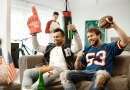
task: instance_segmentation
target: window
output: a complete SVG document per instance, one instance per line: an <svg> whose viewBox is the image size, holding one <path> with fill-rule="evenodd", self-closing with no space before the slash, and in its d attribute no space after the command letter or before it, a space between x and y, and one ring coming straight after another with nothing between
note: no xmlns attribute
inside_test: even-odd
<svg viewBox="0 0 130 90"><path fill-rule="evenodd" d="M31 37L29 30L27 26L27 21L30 16L32 16L32 14L31 7L33 6L35 6L37 10L41 24L42 32L37 34L39 36L37 36L39 44L42 45L47 45L48 43L48 38L46 34L45 35L45 31L46 23L53 18L52 16L54 11L60 12L58 13L61 14L61 11L58 11L50 8L44 7L40 7L39 9L39 6L34 5L30 5L30 6L30 7L20 6L12 4L11 5L11 39L20 39ZM24 42L24 44L25 44L31 49L32 49L32 45L31 38ZM59 17L57 21L60 23L61 21L61 15L59 15ZM15 42L12 40L11 40L11 42ZM29 6L27 3L26 6Z"/></svg>

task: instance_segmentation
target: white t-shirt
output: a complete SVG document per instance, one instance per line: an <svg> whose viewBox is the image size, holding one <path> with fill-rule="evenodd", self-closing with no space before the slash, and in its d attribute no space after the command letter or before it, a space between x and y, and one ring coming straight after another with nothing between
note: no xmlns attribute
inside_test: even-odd
<svg viewBox="0 0 130 90"><path fill-rule="evenodd" d="M68 69L64 56L62 51L62 47L54 47L50 52L50 65L53 61L54 66L58 67L64 70L67 70Z"/></svg>
<svg viewBox="0 0 130 90"><path fill-rule="evenodd" d="M60 24L56 21L54 22L53 20L49 20L51 21L48 21L46 26L45 33L48 34L48 43L54 43L53 38L53 33L50 33L50 30L58 28L60 28Z"/></svg>

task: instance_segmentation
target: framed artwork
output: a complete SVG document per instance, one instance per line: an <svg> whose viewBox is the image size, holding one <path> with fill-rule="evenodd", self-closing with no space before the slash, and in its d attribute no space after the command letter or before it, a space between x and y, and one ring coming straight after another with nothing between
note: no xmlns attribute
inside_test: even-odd
<svg viewBox="0 0 130 90"><path fill-rule="evenodd" d="M105 42L105 29L102 29L98 27L98 24L99 20L88 20L90 21L85 21L85 49L89 47L90 45L88 41L88 38L86 32L89 27L94 27L98 28L101 32L102 34L101 39L104 44Z"/></svg>

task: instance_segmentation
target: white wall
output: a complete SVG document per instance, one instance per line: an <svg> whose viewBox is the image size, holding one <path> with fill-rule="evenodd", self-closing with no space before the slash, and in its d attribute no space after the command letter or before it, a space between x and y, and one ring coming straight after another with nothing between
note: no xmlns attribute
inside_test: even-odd
<svg viewBox="0 0 130 90"><path fill-rule="evenodd" d="M9 53L11 51L10 36L10 19L11 5L11 0L0 0L0 37L2 40L2 46L1 46L3 51L5 60L7 60L7 56L9 50Z"/></svg>
<svg viewBox="0 0 130 90"><path fill-rule="evenodd" d="M53 9L62 10L64 9L64 2L60 0L11 0L11 3L16 5L21 6L32 7L34 5L39 5L37 6L41 7L43 9L46 9L47 6L47 8L49 8ZM44 6L46 8L43 8L42 7ZM27 3L24 3L25 2Z"/></svg>
<svg viewBox="0 0 130 90"><path fill-rule="evenodd" d="M73 23L76 27L80 34L82 41L84 41L85 33L85 21L88 20L99 20L102 16L109 15L113 16L114 20L126 33L130 38L130 0L126 0L124 1L117 2L105 3L97 3L99 2L86 6L82 6L72 7L71 11L72 13L72 21ZM106 43L110 43L111 37L118 37L118 35L114 29L108 29L110 30L106 30ZM126 51L125 51L121 54L130 54L130 52ZM78 5L78 2L77 3Z"/></svg>
<svg viewBox="0 0 130 90"><path fill-rule="evenodd" d="M88 20L99 20L102 16L109 15L113 16L114 20L127 34L130 38L130 32L129 28L130 24L130 0L67 0L69 1L69 5L68 9L71 10L72 14L72 22L76 27L79 32L80 35L83 42L84 42L85 28L85 21ZM53 8L63 11L65 10L65 4L64 0L32 0L23 0L21 1L26 1L27 3L23 5L27 6L29 2L30 3L33 2L32 5L34 3L40 6L40 5L50 8L48 7ZM108 29L110 30L106 30L106 43L110 43L111 37L118 37L118 35L114 29ZM11 2L17 5L23 4L19 1L13 0L11 0ZM123 54L130 54L130 52L126 51L124 51Z"/></svg>

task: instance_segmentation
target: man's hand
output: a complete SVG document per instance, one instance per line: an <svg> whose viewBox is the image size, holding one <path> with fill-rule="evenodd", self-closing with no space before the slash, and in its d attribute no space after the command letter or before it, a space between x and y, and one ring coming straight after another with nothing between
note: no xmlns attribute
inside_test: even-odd
<svg viewBox="0 0 130 90"><path fill-rule="evenodd" d="M84 53L80 51L81 52L78 52L75 64L74 63L75 69L75 70L79 70L83 69L83 67L81 63L80 62L80 58L82 58L84 54Z"/></svg>
<svg viewBox="0 0 130 90"><path fill-rule="evenodd" d="M111 25L109 25L111 26L105 29L116 28L117 24L113 21Z"/></svg>
<svg viewBox="0 0 130 90"><path fill-rule="evenodd" d="M51 33L57 28L50 30Z"/></svg>
<svg viewBox="0 0 130 90"><path fill-rule="evenodd" d="M39 19L37 11L34 5L32 8L32 12L33 14L29 19L28 17L27 25L30 31L30 35L34 33L37 33L42 32L41 27L41 23Z"/></svg>
<svg viewBox="0 0 130 90"><path fill-rule="evenodd" d="M72 24L71 24L67 26L69 31L71 30L76 31L76 29L74 25Z"/></svg>
<svg viewBox="0 0 130 90"><path fill-rule="evenodd" d="M51 31L50 29L50 33L51 33L56 29L52 29Z"/></svg>
<svg viewBox="0 0 130 90"><path fill-rule="evenodd" d="M77 56L77 60L81 60L79 59L82 58L84 54L84 53L80 51L81 52L78 52Z"/></svg>

